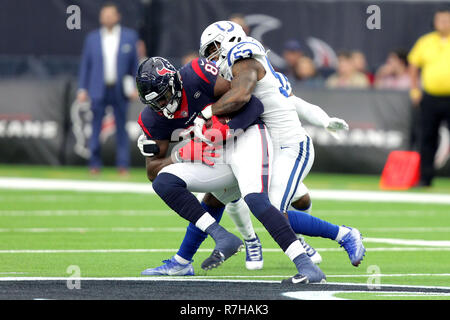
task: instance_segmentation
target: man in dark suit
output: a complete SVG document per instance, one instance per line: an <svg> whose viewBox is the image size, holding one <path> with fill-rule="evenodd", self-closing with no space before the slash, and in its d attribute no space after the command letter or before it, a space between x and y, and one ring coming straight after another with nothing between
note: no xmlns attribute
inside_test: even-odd
<svg viewBox="0 0 450 320"><path fill-rule="evenodd" d="M117 149L116 162L121 174L127 174L129 165L129 140L125 126L127 118L128 100L137 98L137 91L133 85L138 63L137 50L136 46L138 39L137 32L120 25L120 13L117 6L112 3L105 3L100 10L100 20L101 28L93 31L86 38L82 54L79 75L79 88L76 99L80 102L91 101L91 109L93 114L92 125L92 133L89 145L91 156L89 162L91 173L98 173L102 164L100 150L100 142L99 137L106 106L113 106L116 129Z"/></svg>

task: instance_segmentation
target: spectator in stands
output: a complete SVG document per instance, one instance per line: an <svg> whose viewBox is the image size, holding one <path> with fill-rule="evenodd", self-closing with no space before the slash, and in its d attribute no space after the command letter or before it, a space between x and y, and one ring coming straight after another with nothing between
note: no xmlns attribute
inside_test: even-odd
<svg viewBox="0 0 450 320"><path fill-rule="evenodd" d="M295 67L295 76L294 78L296 83L300 84L306 87L312 87L316 88L319 87L323 87L324 83L324 79L322 77L317 71L316 67L312 59L306 56L303 56L297 60Z"/></svg>
<svg viewBox="0 0 450 320"><path fill-rule="evenodd" d="M120 13L117 5L109 2L102 6L99 17L101 28L93 31L86 37L81 59L79 75L79 88L76 99L81 103L90 100L93 115L92 124L92 132L89 144L91 155L89 162L91 174L98 174L102 165L99 135L100 135L105 108L109 105L113 106L116 129L117 152L116 161L120 175L127 175L130 161L129 146L129 139L125 126L127 118L128 102L129 98L136 99L138 95L134 83L134 79L138 63L137 45L138 37L136 32L120 25Z"/></svg>
<svg viewBox="0 0 450 320"><path fill-rule="evenodd" d="M303 55L303 53L302 48L299 41L295 40L288 40L284 45L283 57L286 64L286 69L285 67L284 74L289 78L294 78L295 76L295 69L297 62Z"/></svg>
<svg viewBox="0 0 450 320"><path fill-rule="evenodd" d="M238 24L243 28L244 32L248 35L250 35L250 28L248 24L246 22L245 17L243 14L239 13L235 13L231 15L228 20L234 22Z"/></svg>
<svg viewBox="0 0 450 320"><path fill-rule="evenodd" d="M373 73L369 72L367 66L367 61L365 56L363 52L356 50L355 50L351 52L351 57L352 61L356 68L356 70L364 74L365 74L368 79L371 86L373 85L375 79Z"/></svg>
<svg viewBox="0 0 450 320"><path fill-rule="evenodd" d="M353 62L351 53L346 51L338 53L338 67L336 72L327 78L325 85L329 88L366 88L370 87L369 81L366 75L358 70Z"/></svg>
<svg viewBox="0 0 450 320"><path fill-rule="evenodd" d="M431 186L435 174L434 163L434 159L438 144L438 132L441 122L446 121L449 126L450 120L450 6L448 4L434 13L434 31L420 37L416 42L408 55L409 69L411 80L411 88L410 95L414 105L420 106L421 134L420 152L421 158L421 177L418 186L423 186L427 187ZM422 85L419 84L419 70L420 72Z"/></svg>
<svg viewBox="0 0 450 320"><path fill-rule="evenodd" d="M183 66L193 60L199 57L198 51L197 53L195 50L184 55L181 60L182 66Z"/></svg>
<svg viewBox="0 0 450 320"><path fill-rule="evenodd" d="M407 51L400 49L390 52L385 63L377 70L375 77L375 87L378 88L383 89L406 90L410 89L411 83L410 76L408 70Z"/></svg>

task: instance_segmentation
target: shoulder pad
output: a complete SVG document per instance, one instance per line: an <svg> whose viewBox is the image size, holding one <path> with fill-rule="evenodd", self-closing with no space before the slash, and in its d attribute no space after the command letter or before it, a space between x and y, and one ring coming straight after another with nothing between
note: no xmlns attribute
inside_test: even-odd
<svg viewBox="0 0 450 320"><path fill-rule="evenodd" d="M260 44L255 41L244 41L239 43L234 46L228 51L227 57L227 61L229 68L237 61L242 59L255 57L260 56L265 56L266 54L265 50Z"/></svg>

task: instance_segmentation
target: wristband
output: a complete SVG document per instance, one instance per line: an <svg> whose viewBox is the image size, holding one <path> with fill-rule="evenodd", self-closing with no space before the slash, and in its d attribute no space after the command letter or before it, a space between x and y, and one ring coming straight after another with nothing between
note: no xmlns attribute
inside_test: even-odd
<svg viewBox="0 0 450 320"><path fill-rule="evenodd" d="M150 143L152 144L143 144L143 149L144 153L151 154L153 154L153 156L159 155L160 151L160 150L159 146L155 143Z"/></svg>
<svg viewBox="0 0 450 320"><path fill-rule="evenodd" d="M207 106L201 111L202 116L206 119L210 119L211 118L213 114L212 113L212 104L211 104Z"/></svg>

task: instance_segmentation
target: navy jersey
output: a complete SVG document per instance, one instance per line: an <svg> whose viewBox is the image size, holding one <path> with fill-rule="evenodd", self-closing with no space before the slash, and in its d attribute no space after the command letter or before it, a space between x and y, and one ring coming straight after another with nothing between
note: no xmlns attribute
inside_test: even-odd
<svg viewBox="0 0 450 320"><path fill-rule="evenodd" d="M139 116L138 122L148 139L157 140L171 140L172 131L182 128L186 128L192 125L195 118L203 109L218 100L214 98L214 87L217 79L218 71L217 67L212 63L204 59L197 58L184 66L179 71L183 85L182 94L181 105L175 113L173 119L168 119L163 115L154 111L149 107L145 107Z"/></svg>

